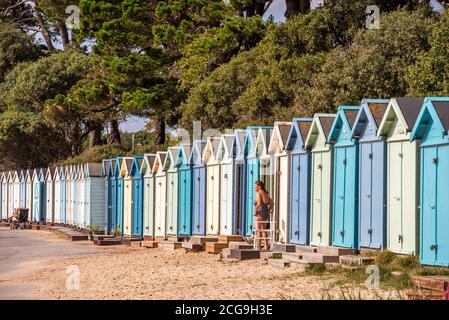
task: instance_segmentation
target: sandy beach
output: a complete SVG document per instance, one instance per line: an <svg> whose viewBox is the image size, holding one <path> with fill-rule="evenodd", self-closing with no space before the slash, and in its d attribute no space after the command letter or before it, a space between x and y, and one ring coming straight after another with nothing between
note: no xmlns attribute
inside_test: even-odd
<svg viewBox="0 0 449 320"><path fill-rule="evenodd" d="M262 260L256 260L236 262L222 261L218 255L204 253L188 253L183 250L167 251L161 248L147 249L121 246L113 247L98 247L87 241L79 242L70 242L45 231L20 231L32 241L40 241L44 247L57 244L65 249L53 250L34 259L22 258L23 262L14 264L14 272L0 273L0 298L15 299L171 299L321 299L338 299L349 298L343 293L347 290L334 285L335 279L306 276L300 271L292 268L282 269L273 268ZM360 287L351 287L349 290L355 298L374 299L380 293ZM65 285L73 270L79 270L79 289ZM393 293L381 292L384 298L394 297ZM0 263L5 266L9 258L2 257ZM15 287L15 296L5 293ZM0 235L5 234L3 230Z"/></svg>

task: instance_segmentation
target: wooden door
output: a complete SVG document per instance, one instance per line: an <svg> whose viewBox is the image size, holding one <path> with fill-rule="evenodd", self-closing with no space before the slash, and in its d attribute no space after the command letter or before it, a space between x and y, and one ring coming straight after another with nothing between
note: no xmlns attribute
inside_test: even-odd
<svg viewBox="0 0 449 320"><path fill-rule="evenodd" d="M403 245L403 233L402 200L403 167L402 163L403 161L403 153L402 146L403 142L397 141L399 142L389 142L388 145L388 217L388 248L395 252L402 252Z"/></svg>

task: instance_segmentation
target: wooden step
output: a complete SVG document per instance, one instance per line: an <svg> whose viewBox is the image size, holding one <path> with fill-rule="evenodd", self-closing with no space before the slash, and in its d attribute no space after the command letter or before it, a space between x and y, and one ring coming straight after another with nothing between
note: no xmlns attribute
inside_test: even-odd
<svg viewBox="0 0 449 320"><path fill-rule="evenodd" d="M135 247L139 248L142 247L142 241L131 241L131 247Z"/></svg>
<svg viewBox="0 0 449 320"><path fill-rule="evenodd" d="M155 240L153 236L144 235L144 237L143 241L154 241Z"/></svg>
<svg viewBox="0 0 449 320"><path fill-rule="evenodd" d="M176 242L180 242L180 238L178 236L174 235L167 235L167 236L166 240L169 241Z"/></svg>
<svg viewBox="0 0 449 320"><path fill-rule="evenodd" d="M94 240L94 244L96 245L103 246L120 245L121 245L121 240L119 239L104 239L102 240Z"/></svg>
<svg viewBox="0 0 449 320"><path fill-rule="evenodd" d="M223 249L228 247L228 245L227 243L217 242L207 242L205 246L205 248L206 252L216 254L220 253L222 250Z"/></svg>
<svg viewBox="0 0 449 320"><path fill-rule="evenodd" d="M198 252L203 250L203 245L200 243L189 242L191 241L187 242L182 242L182 247L187 250L193 252Z"/></svg>
<svg viewBox="0 0 449 320"><path fill-rule="evenodd" d="M293 261L298 262L302 260L302 253L282 253L282 259L286 260L287 261Z"/></svg>
<svg viewBox="0 0 449 320"><path fill-rule="evenodd" d="M238 242L232 241L230 242L229 243L229 248L232 249L253 249L253 245L249 244L245 242Z"/></svg>
<svg viewBox="0 0 449 320"><path fill-rule="evenodd" d="M182 247L182 242L167 241L163 241L159 243L159 246L163 248L164 249L168 250L172 250L181 249Z"/></svg>
<svg viewBox="0 0 449 320"><path fill-rule="evenodd" d="M166 237L164 236L155 236L155 240L159 242L161 241L165 241L166 239Z"/></svg>
<svg viewBox="0 0 449 320"><path fill-rule="evenodd" d="M67 236L69 240L74 241L83 241L88 240L88 235L78 234L68 234Z"/></svg>
<svg viewBox="0 0 449 320"><path fill-rule="evenodd" d="M108 239L112 239L116 237L113 235L93 235L93 240L99 240Z"/></svg>
<svg viewBox="0 0 449 320"><path fill-rule="evenodd" d="M230 257L231 259L244 260L256 259L260 259L260 254L261 250L251 249L230 249Z"/></svg>
<svg viewBox="0 0 449 320"><path fill-rule="evenodd" d="M440 292L445 292L448 288L449 280L449 276L412 276L411 279L413 284L417 286L422 289L427 289Z"/></svg>
<svg viewBox="0 0 449 320"><path fill-rule="evenodd" d="M406 291L406 295L409 300L443 300L444 298L444 292L440 292L427 290L418 290L412 289Z"/></svg>
<svg viewBox="0 0 449 320"><path fill-rule="evenodd" d="M32 224L31 229L34 230L40 230L41 228L41 226L36 224Z"/></svg>
<svg viewBox="0 0 449 320"><path fill-rule="evenodd" d="M280 269L284 269L290 267L290 261L281 259L267 259L268 263L268 265L272 266L272 267Z"/></svg>
<svg viewBox="0 0 449 320"><path fill-rule="evenodd" d="M146 240L142 241L142 242L141 246L145 248L157 248L158 246L158 242L156 241L149 240Z"/></svg>
<svg viewBox="0 0 449 320"><path fill-rule="evenodd" d="M195 243L200 243L204 245L205 244L209 242L218 242L218 237L210 236L193 236L192 238L191 236L191 241Z"/></svg>
<svg viewBox="0 0 449 320"><path fill-rule="evenodd" d="M271 248L273 251L286 252L295 252L296 248L296 246L292 244L278 244L274 243L276 244L272 244Z"/></svg>
<svg viewBox="0 0 449 320"><path fill-rule="evenodd" d="M354 250L350 248L337 247L333 246L321 246L317 248L317 252L324 255L331 256L354 255L355 254Z"/></svg>
<svg viewBox="0 0 449 320"><path fill-rule="evenodd" d="M364 256L356 255L345 255L339 257L339 263L342 264L350 266L361 265L369 265L374 263L374 258Z"/></svg>
<svg viewBox="0 0 449 320"><path fill-rule="evenodd" d="M241 235L218 235L218 242L226 243L235 242L242 242L243 240L243 236Z"/></svg>
<svg viewBox="0 0 449 320"><path fill-rule="evenodd" d="M339 256L333 255L329 255L318 253L302 253L302 260L303 260L314 263L338 263L339 261Z"/></svg>
<svg viewBox="0 0 449 320"><path fill-rule="evenodd" d="M307 246L296 245L295 248L295 252L300 253L316 253L317 251L317 247Z"/></svg>

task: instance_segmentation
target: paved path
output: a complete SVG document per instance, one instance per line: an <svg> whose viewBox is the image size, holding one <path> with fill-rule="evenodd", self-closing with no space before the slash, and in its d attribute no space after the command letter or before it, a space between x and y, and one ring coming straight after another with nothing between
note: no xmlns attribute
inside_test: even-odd
<svg viewBox="0 0 449 320"><path fill-rule="evenodd" d="M45 299L46 297L39 296L37 288L35 284L31 284L17 283L16 280L28 273L37 271L42 265L44 261L98 254L114 250L114 248L106 248L93 246L90 241L86 241L74 242L63 239L47 231L27 230L8 230L10 228L0 227L0 300L9 299Z"/></svg>

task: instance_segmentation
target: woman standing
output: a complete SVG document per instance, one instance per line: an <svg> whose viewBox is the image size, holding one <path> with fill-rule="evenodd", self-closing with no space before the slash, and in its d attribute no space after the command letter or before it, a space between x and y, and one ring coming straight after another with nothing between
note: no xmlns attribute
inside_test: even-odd
<svg viewBox="0 0 449 320"><path fill-rule="evenodd" d="M268 236L266 231L258 231L261 230L266 230L267 226L270 216L270 212L273 207L273 200L269 196L269 194L265 187L264 183L261 181L255 181L255 189L256 195L254 215L254 221L255 229L257 233L257 238L260 239L258 245L264 250L268 250Z"/></svg>

